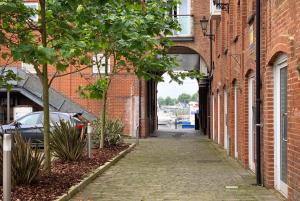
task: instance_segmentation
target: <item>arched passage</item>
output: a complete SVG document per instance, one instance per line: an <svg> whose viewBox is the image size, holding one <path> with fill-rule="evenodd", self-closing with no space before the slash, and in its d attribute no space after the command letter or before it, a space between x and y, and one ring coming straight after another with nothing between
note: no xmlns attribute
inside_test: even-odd
<svg viewBox="0 0 300 201"><path fill-rule="evenodd" d="M208 87L206 77L208 73L207 63L199 53L192 49L188 47L180 46L174 46L170 48L168 54L171 56L176 58L178 65L173 69L176 71L187 71L196 70L200 72L204 75L204 78L200 80L197 80L198 85L199 111L197 123L202 131L206 134L207 132L207 103ZM152 80L148 80L146 84L146 92L147 90L146 99L147 99L146 110L147 114L146 119L146 126L148 131L150 135L155 134L158 128L157 105L157 85L158 83Z"/></svg>

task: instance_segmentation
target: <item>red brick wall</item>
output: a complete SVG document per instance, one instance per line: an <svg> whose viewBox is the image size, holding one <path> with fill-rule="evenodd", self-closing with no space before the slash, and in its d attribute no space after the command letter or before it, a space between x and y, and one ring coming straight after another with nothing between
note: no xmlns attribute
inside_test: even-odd
<svg viewBox="0 0 300 201"><path fill-rule="evenodd" d="M264 184L269 187L274 187L274 98L273 89L274 91L273 64L281 53L287 54L288 58L288 187L288 200L300 200L300 123L300 102L298 101L300 97L300 80L299 76L300 62L300 1L294 0L277 0L275 1L262 1L262 22L261 45L262 112L262 163ZM223 97L223 87L228 88L228 134L231 138L231 155L234 155L234 105L233 80L237 81L239 90L238 95L238 139L239 155L238 160L247 168L249 164L248 157L248 91L248 76L250 72L255 73L255 15L253 20L254 26L253 30L254 38L254 43L250 45L250 24L248 24L255 10L255 0L239 0L240 4L236 1L230 1L230 13L222 12L221 25L214 21L214 30L222 33L216 33L216 38L213 49L215 68L212 85L212 89L215 95L218 89ZM224 122L221 120L221 136L223 132ZM223 52L228 48L227 55ZM217 117L217 111L215 108L215 117ZM224 138L221 137L221 144L223 143ZM221 104L221 111L223 111L223 104Z"/></svg>

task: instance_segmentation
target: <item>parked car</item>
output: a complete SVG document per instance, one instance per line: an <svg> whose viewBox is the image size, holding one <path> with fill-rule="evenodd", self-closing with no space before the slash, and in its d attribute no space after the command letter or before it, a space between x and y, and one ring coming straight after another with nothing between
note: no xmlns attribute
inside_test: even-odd
<svg viewBox="0 0 300 201"><path fill-rule="evenodd" d="M32 143L35 144L39 145L43 145L44 138L43 129L43 113L44 112L41 111L37 112L33 112L26 115L7 125L0 126L0 135L3 135L5 133L11 133L13 134L16 130L26 139L31 139ZM81 132L85 125L85 123L80 116L80 114L76 113L50 112L50 129L51 131L51 127L62 120L68 122Z"/></svg>

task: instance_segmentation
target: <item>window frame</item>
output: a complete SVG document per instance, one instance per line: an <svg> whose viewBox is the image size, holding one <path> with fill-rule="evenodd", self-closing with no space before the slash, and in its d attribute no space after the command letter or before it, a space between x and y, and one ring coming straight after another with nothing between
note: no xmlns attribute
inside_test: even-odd
<svg viewBox="0 0 300 201"><path fill-rule="evenodd" d="M92 74L105 74L105 57L103 53L99 53L95 55L92 58L93 63L92 68ZM99 73L98 67L95 63L96 61L96 57L100 59L101 58L102 58L100 62L101 62L100 72ZM112 72L110 70L110 56L108 59L108 73Z"/></svg>

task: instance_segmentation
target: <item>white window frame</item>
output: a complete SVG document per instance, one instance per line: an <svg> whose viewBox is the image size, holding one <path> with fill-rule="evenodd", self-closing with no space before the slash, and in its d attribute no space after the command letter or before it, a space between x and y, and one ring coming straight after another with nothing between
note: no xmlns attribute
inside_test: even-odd
<svg viewBox="0 0 300 201"><path fill-rule="evenodd" d="M191 0L181 0L181 2L184 1L188 2L187 3L187 9L186 13L183 14L181 10L180 12L180 5L177 5L176 8L177 16L174 16L174 10L172 10L172 12L173 18L184 17L190 18L189 19L189 29L190 33L188 34L183 34L181 29L181 31L173 31L173 35L176 36L191 36L193 33L192 28L193 30L193 19L191 15ZM187 16L182 16L182 15L186 15ZM179 22L180 24L180 19Z"/></svg>
<svg viewBox="0 0 300 201"><path fill-rule="evenodd" d="M97 54L97 57L99 59L101 59L101 61L100 74L104 74L105 72L105 58L103 54ZM95 74L99 74L98 66L97 66L95 62L96 62L96 54L94 57L93 55L92 61L93 59L92 73ZM108 73L110 73L110 58L108 58Z"/></svg>
<svg viewBox="0 0 300 201"><path fill-rule="evenodd" d="M40 5L36 2L24 2L24 5L27 7L32 8L37 10L39 6ZM38 22L38 14L35 15L30 17L34 22Z"/></svg>

